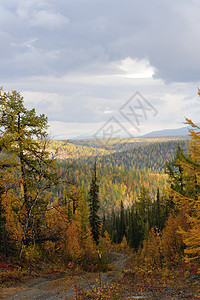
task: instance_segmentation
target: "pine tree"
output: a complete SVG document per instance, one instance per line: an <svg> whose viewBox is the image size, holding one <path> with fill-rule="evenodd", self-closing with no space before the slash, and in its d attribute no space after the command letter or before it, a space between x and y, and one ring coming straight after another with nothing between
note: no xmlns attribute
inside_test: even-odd
<svg viewBox="0 0 200 300"><path fill-rule="evenodd" d="M96 166L96 162L95 162L93 171L89 194L89 220L91 228L92 235L95 242L98 244L99 239L100 235L100 229L101 225L100 218L98 214L98 211L100 207L99 198L99 186L97 181Z"/></svg>
<svg viewBox="0 0 200 300"><path fill-rule="evenodd" d="M19 219L23 228L24 233L21 243L20 257L21 257L23 245L28 244L35 234L34 231L33 225L43 221L37 216L41 211L45 211L48 203L45 202L45 192L52 184L57 183L58 177L56 171L54 171L54 160L50 156L47 150L48 140L47 142L48 133L47 135L48 121L44 114L37 116L35 109L28 110L24 105L23 98L18 92L14 91L11 93L3 92L2 87L0 90L0 109L1 113L0 118L0 147L3 151L5 155L9 156L15 169L16 177L18 181L18 186L15 187L14 191L18 198L18 209Z"/></svg>

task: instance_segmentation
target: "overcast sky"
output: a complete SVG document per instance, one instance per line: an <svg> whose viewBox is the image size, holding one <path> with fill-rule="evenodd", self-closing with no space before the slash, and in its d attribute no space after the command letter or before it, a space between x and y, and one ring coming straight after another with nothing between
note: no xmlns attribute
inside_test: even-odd
<svg viewBox="0 0 200 300"><path fill-rule="evenodd" d="M51 138L69 138L81 136L99 136L108 134L110 129L123 135L136 136L154 130L183 127L184 117L190 118L195 122L200 122L200 99L197 94L197 87L200 87L200 20L199 16L200 6L200 0L126 0L122 1L110 0L0 0L0 81L5 90L18 90L24 97L25 105L29 108L35 107L38 114L43 113L49 118Z"/></svg>

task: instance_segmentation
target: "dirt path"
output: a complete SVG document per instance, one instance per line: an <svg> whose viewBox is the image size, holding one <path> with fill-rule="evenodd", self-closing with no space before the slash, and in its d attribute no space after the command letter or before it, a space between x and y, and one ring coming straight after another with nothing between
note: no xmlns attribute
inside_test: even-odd
<svg viewBox="0 0 200 300"><path fill-rule="evenodd" d="M2 289L1 292L0 299L15 300L22 300L27 299L34 300L42 300L49 299L47 300L62 299L72 299L75 294L77 290L85 289L92 290L100 284L108 283L108 284L116 280L121 273L124 268L124 264L129 257L125 254L115 252L111 252L111 260L112 270L108 272L104 273L97 273L75 272L67 272L63 274L60 278L49 278L39 277L27 280L21 286Z"/></svg>
<svg viewBox="0 0 200 300"><path fill-rule="evenodd" d="M131 274L129 276L129 271L125 272L126 275L121 278L122 271L126 269L126 264L128 257L128 255L121 253L111 252L111 260L112 270L105 273L91 273L76 271L71 271L61 272L56 275L48 275L48 277L37 277L32 279L26 280L23 284L6 288L0 290L0 299L15 300L43 300L66 299L70 300L74 299L76 292L85 291L83 299L88 299L87 293L98 289L98 286L104 293L104 285L105 283L110 291L110 287L117 287L119 298L112 298L115 299L122 299L126 300L135 299L158 299L162 300L169 299L177 300L182 299L200 299L200 274L193 274L184 278L181 277L175 280L173 278L166 281L161 278L140 278L139 273ZM89 299L96 299L96 292L92 294L95 296ZM115 297L118 297L116 293L115 291Z"/></svg>

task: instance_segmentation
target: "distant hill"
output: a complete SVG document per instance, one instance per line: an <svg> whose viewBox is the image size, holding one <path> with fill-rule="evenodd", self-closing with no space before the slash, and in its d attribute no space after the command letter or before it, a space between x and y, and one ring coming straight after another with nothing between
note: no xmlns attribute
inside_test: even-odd
<svg viewBox="0 0 200 300"><path fill-rule="evenodd" d="M147 137L127 138L121 138L119 139L115 138L111 139L90 139L68 140L67 142L78 146L84 146L90 148L97 148L102 149L113 152L118 151L123 151L132 148L149 144L156 143L171 141L177 141L188 139L188 135L182 136L176 135L178 136L161 136L155 137L151 136Z"/></svg>
<svg viewBox="0 0 200 300"><path fill-rule="evenodd" d="M121 169L126 169L133 168L139 170L144 170L151 173L152 172L161 173L165 170L166 166L166 161L171 161L176 154L178 143L185 152L187 148L189 140L185 139L179 140L160 141L157 138L157 142L147 143L141 143L136 145L123 151L117 151L113 153L104 155L101 156L98 161L105 165L115 167L117 166ZM164 140L161 137L160 140Z"/></svg>
<svg viewBox="0 0 200 300"><path fill-rule="evenodd" d="M153 131L142 136L143 137L164 137L183 136L187 137L189 132L188 133L188 128L189 128L187 125L186 127L182 127L177 129L166 129L157 131Z"/></svg>
<svg viewBox="0 0 200 300"><path fill-rule="evenodd" d="M166 161L170 161L174 158L178 143L183 149L187 149L189 139L174 137L161 137L155 138L151 138L120 139L116 140L118 141L112 140L114 144L110 145L110 150L105 149L104 145L102 143L102 147L98 147L100 140L71 140L67 142L55 141L51 141L51 153L55 153L58 149L58 158L62 160L67 160L78 164L79 166L84 164L91 165L96 160L102 165L106 165L112 168L117 167L121 169L126 169L133 168L139 170L146 170L146 172L152 172L161 173L165 170Z"/></svg>
<svg viewBox="0 0 200 300"><path fill-rule="evenodd" d="M160 137L158 138L146 138L124 139L112 140L113 144L109 146L113 150L106 150L103 144L104 140L99 141L98 139L88 140L73 140L65 142L59 141L52 141L50 151L54 154L54 149L58 149L59 156L58 157L57 166L59 169L59 174L64 174L65 178L68 182L72 182L81 188L87 196L90 188L90 182L92 177L92 173L94 161L97 161L98 170L97 171L99 183L99 195L102 211L110 212L114 208L120 208L121 199L126 207L130 205L138 196L142 186L147 187L151 195L156 195L158 186L162 192L165 189L167 177L165 173L166 165L166 161L171 161L174 157L176 153L177 145L180 144L181 148L186 150L190 139L174 137ZM66 188L65 180L63 180L64 184L63 189ZM97 146L101 141L102 147ZM55 188L55 195L59 192ZM117 145L122 147L117 150Z"/></svg>

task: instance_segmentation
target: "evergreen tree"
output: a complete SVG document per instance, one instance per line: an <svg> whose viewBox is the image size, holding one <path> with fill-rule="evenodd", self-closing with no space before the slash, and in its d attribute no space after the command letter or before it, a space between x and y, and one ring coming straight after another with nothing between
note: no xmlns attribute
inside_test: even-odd
<svg viewBox="0 0 200 300"><path fill-rule="evenodd" d="M149 191L143 185L140 190L140 192L138 196L138 200L137 205L138 213L142 220L146 223L146 222L150 223L150 217L151 213L152 203L151 199L149 195Z"/></svg>
<svg viewBox="0 0 200 300"><path fill-rule="evenodd" d="M140 224L139 219L140 221L139 217L135 211L134 207L133 205L130 213L130 217L129 220L130 220L128 232L128 242L130 247L133 248L138 249L139 246L143 239L143 234L142 227Z"/></svg>
<svg viewBox="0 0 200 300"><path fill-rule="evenodd" d="M57 173L55 169L54 159L50 158L49 152L47 150L47 136L48 120L43 114L37 117L35 109L28 110L28 109L24 107L23 98L18 92L14 91L11 93L3 92L2 87L0 90L0 109L1 113L0 118L0 147L5 156L9 157L15 167L16 181L18 184L13 191L18 199L18 213L19 219L23 228L23 235L21 243L20 257L21 257L23 245L27 245L31 240L33 241L35 237L35 232L33 226L42 222L42 217L38 216L42 210L43 216L48 203L45 200L45 192L52 184L57 183L58 179Z"/></svg>
<svg viewBox="0 0 200 300"><path fill-rule="evenodd" d="M123 201L121 201L121 203L120 208L121 206L120 213L119 228L118 244L119 243L121 243L125 234L125 215Z"/></svg>
<svg viewBox="0 0 200 300"><path fill-rule="evenodd" d="M103 215L102 224L101 234L103 237L106 230L106 221L105 212L103 212Z"/></svg>
<svg viewBox="0 0 200 300"><path fill-rule="evenodd" d="M95 242L98 244L100 235L100 229L101 225L100 218L98 214L98 211L100 207L99 200L99 186L97 181L96 166L96 162L95 162L93 171L89 194L89 220L91 228L92 235Z"/></svg>
<svg viewBox="0 0 200 300"><path fill-rule="evenodd" d="M185 192L185 188L183 171L183 167L180 162L180 161L183 156L183 148L182 150L179 143L176 150L176 154L173 160L171 161L167 161L166 164L166 172L169 176L169 182L171 186L172 189L178 192L183 195Z"/></svg>
<svg viewBox="0 0 200 300"><path fill-rule="evenodd" d="M110 228L107 229L107 231L111 234L112 240L115 244L117 241L117 224L115 211L113 209L111 219L111 224Z"/></svg>
<svg viewBox="0 0 200 300"><path fill-rule="evenodd" d="M161 204L161 200L160 191L158 187L157 189L156 200L153 204L153 213L154 215L152 219L153 223L151 224L152 226L157 228L160 232L163 228L164 224L166 220L165 216L164 215L163 206Z"/></svg>

